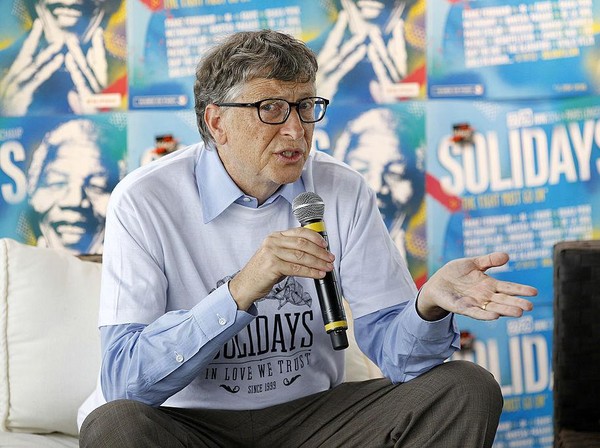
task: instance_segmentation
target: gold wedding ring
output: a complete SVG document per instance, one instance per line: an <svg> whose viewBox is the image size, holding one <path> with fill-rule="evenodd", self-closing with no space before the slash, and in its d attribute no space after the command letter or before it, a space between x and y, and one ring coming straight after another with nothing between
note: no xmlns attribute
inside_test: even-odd
<svg viewBox="0 0 600 448"><path fill-rule="evenodd" d="M486 301L482 306L481 304L481 309L485 311L486 309L486 308L490 302L491 301Z"/></svg>

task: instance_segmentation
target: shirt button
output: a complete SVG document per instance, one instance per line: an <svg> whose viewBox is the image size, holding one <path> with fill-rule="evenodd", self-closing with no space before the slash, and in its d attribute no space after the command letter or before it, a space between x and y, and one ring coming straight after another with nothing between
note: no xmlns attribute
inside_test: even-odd
<svg viewBox="0 0 600 448"><path fill-rule="evenodd" d="M183 362L184 360L184 356L182 354L176 353L176 355L175 360L179 363Z"/></svg>
<svg viewBox="0 0 600 448"><path fill-rule="evenodd" d="M223 326L224 325L227 323L227 320L223 317L217 314L218 320L219 325Z"/></svg>
<svg viewBox="0 0 600 448"><path fill-rule="evenodd" d="M246 196L244 196L242 200L245 202L250 202L252 199Z"/></svg>

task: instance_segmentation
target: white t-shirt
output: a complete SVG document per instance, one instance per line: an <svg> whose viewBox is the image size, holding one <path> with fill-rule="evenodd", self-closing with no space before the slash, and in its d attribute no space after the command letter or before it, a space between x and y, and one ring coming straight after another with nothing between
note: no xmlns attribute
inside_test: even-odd
<svg viewBox="0 0 600 448"><path fill-rule="evenodd" d="M313 151L305 165L301 179L284 187L258 209L242 205L247 198L227 175L216 152L198 143L130 173L117 187L111 197L107 219L99 326L133 323L149 324L170 311L191 310L202 334L209 339L244 320L235 309L226 282L244 266L269 233L299 226L290 206L295 195L303 191L314 191L323 198L330 251L336 255L335 268L343 295L350 305L354 319L415 298L416 290L405 263L392 242L380 216L375 197L360 174L328 155ZM343 381L344 352L332 350L329 336L325 333L313 279L290 277L275 286L269 295L256 303L257 316L247 316L235 337L223 345L209 364L189 384L166 401L164 405L195 408L244 409L262 408L328 389ZM164 352L173 354L173 369L179 363L188 361L198 349L197 335L181 338L181 347L171 347ZM171 367L161 366L140 372L146 382L158 381Z"/></svg>

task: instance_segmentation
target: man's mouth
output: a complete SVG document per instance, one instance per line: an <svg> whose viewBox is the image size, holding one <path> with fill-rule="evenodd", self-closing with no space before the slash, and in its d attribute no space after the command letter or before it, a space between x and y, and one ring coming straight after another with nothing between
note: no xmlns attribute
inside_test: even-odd
<svg viewBox="0 0 600 448"><path fill-rule="evenodd" d="M285 150L275 154L285 161L293 162L297 162L298 160L302 159L304 152L300 150Z"/></svg>

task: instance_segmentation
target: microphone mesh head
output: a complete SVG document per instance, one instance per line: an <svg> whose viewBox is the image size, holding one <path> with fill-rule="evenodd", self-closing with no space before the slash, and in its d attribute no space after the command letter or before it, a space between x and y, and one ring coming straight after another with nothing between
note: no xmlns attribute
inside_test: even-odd
<svg viewBox="0 0 600 448"><path fill-rule="evenodd" d="M324 214L324 203L321 197L317 194L313 192L305 192L298 195L293 201L292 207L293 213L302 226L306 223L314 221L322 221Z"/></svg>

